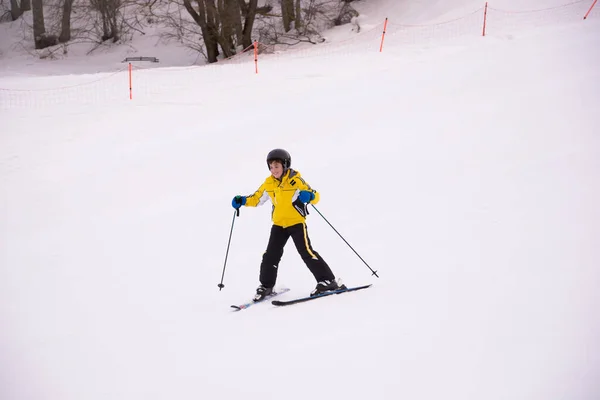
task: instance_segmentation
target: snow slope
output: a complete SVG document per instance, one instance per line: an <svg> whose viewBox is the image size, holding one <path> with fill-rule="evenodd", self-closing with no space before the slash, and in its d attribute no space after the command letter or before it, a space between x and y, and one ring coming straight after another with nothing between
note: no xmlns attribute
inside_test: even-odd
<svg viewBox="0 0 600 400"><path fill-rule="evenodd" d="M158 24L146 26L143 34L133 31L131 41L116 45L108 43L97 47L81 38L53 49L52 56L48 57L49 49L35 52L31 35L32 16L29 11L18 21L0 24L0 77L38 76L100 73L117 71L127 66L122 62L128 57L157 57L161 63L133 63L143 68L186 67L205 64L205 60L195 52L173 41L168 41L160 35L162 27ZM326 42L320 45L302 44L292 47L292 52L303 51L327 52L341 45L348 51L355 51L366 42L370 48L379 48L371 45L382 32L384 19L389 18L388 36L395 36L406 44L422 46L427 42L438 43L443 40L467 36L471 37L480 33L485 2L480 0L453 0L449 3L441 0L366 0L353 3L353 7L361 14L356 20L361 29L354 24L348 24L334 28L324 34ZM579 21L594 1L584 0L497 0L489 2L489 34L513 34L538 25L551 25ZM597 7L592 14L592 18L600 12Z"/></svg>
<svg viewBox="0 0 600 400"><path fill-rule="evenodd" d="M599 81L600 18L560 21L540 27L512 27L509 34L446 38L418 36L409 44L387 38L384 53L357 47L264 56L255 75L252 63L236 63L219 67L135 70L133 100L128 99L126 74L0 78L0 101L0 362L0 398L9 400L184 399L302 399L328 396L379 399L594 400L600 396L599 248L600 226L600 140L594 114L600 104ZM232 219L231 196L253 192L267 175L264 155L275 146L290 150L294 166L323 197L317 208L382 277L377 280L314 210L307 223L314 246L348 285L374 283L372 289L281 309L264 304L233 314L228 305L249 299L257 285L258 266L268 238L270 207L244 208L235 220L223 291L218 291ZM315 283L290 243L280 265L279 285L293 289L281 298L306 295ZM458 1L429 14L422 8L410 10L417 19L449 15L471 3Z"/></svg>

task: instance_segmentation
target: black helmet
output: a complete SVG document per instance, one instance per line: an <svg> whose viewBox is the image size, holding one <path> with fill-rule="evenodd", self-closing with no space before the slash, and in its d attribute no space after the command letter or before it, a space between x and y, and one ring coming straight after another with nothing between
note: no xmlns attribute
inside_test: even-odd
<svg viewBox="0 0 600 400"><path fill-rule="evenodd" d="M268 153L266 161L269 168L271 162L275 160L279 160L282 164L285 171L290 168L291 164L291 156L286 150L282 149L274 149Z"/></svg>

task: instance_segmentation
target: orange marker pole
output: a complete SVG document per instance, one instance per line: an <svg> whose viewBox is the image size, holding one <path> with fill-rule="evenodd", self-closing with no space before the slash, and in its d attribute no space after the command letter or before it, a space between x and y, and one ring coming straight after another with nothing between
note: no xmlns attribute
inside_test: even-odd
<svg viewBox="0 0 600 400"><path fill-rule="evenodd" d="M594 0L594 1L589 9L583 19L586 20L589 15L595 5L597 1L598 0Z"/></svg>
<svg viewBox="0 0 600 400"><path fill-rule="evenodd" d="M384 26L382 36L380 47L380 52L382 52L382 51L384 40L385 35L387 27L388 19L389 18L386 18L384 24Z"/></svg>
<svg viewBox="0 0 600 400"><path fill-rule="evenodd" d="M485 36L486 32L487 12L488 6L488 2L485 3L484 13L483 28L483 32L482 36L486 37Z"/></svg>
<svg viewBox="0 0 600 400"><path fill-rule="evenodd" d="M255 73L258 74L258 63L257 65L258 59L258 43L255 39L254 44L254 51L255 69Z"/></svg>
<svg viewBox="0 0 600 400"><path fill-rule="evenodd" d="M130 100L132 99L132 65L133 64L129 63L129 84Z"/></svg>

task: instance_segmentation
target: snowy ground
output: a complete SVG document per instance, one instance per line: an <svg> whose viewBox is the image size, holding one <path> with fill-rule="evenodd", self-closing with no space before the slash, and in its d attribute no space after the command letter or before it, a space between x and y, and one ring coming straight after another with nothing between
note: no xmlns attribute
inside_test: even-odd
<svg viewBox="0 0 600 400"><path fill-rule="evenodd" d="M592 400L600 398L600 268L600 139L595 114L600 104L600 18L554 23L480 36L399 45L390 34L383 53L363 49L275 55L261 59L257 76L251 63L201 68L174 68L134 71L134 100L128 100L127 74L0 78L0 90L0 364L0 398L4 400L299 399L341 396L352 399L541 400ZM315 211L307 221L313 244L347 285L374 283L372 289L286 308L262 304L236 314L228 305L248 300L256 287L260 259L268 238L270 207L243 208L235 223L223 291L218 290L232 218L231 196L252 193L268 174L263 157L275 146L290 150L294 166L322 196L318 208L382 277L376 279ZM281 298L305 295L315 284L290 243L280 266L279 285L293 289ZM475 2L456 1L444 8L439 1L431 20L466 9ZM410 13L425 18L416 5Z"/></svg>

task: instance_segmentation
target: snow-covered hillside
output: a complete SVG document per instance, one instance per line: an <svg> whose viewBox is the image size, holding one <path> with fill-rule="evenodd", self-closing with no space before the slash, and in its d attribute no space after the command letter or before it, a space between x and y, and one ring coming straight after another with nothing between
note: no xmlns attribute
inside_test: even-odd
<svg viewBox="0 0 600 400"><path fill-rule="evenodd" d="M399 3L391 0L361 4L361 34L344 25L326 34L331 40L313 49L261 55L256 75L251 56L210 67L134 69L131 101L127 71L109 54L93 56L93 64L104 73L91 74L84 57L37 62L17 74L0 75L0 338L0 400L302 399L319 398L445 400L594 400L600 398L600 268L600 142L595 114L599 105L600 16L595 8L584 22L591 0L560 7L561 1L501 1L489 4L486 37L482 37L483 3L464 0ZM222 292L218 289L234 212L230 205L233 195L253 193L268 174L264 156L278 146L291 152L293 165L322 196L317 208L380 275L377 279L313 208L307 223L313 246L347 285L374 284L367 290L280 309L264 303L235 314L228 306L251 299L258 282L258 269L270 229L270 206L243 209L235 221ZM280 264L278 286L292 288L282 299L306 295L316 284L290 242ZM2 66L13 70L23 59L2 58ZM382 16L390 21L381 54Z"/></svg>
<svg viewBox="0 0 600 400"><path fill-rule="evenodd" d="M128 57L157 57L160 63L133 63L145 68L184 67L203 65L205 61L203 56L176 41L166 39L163 34L169 30L157 22L143 27L143 31L131 30L132 40L119 44L106 43L100 46L84 39L76 39L66 45L35 52L33 48L31 12L27 12L22 18L14 22L0 24L0 77L64 75L71 74L89 74L118 71L127 65L122 62ZM396 35L397 43L410 44L420 46L445 40L477 36L481 31L486 2L479 0L454 0L450 3L440 0L365 0L351 3L360 14L355 23L340 26L323 33L326 41L319 45L303 43L290 47L292 52L304 51L325 52L342 44L349 51L355 51L361 48L360 44L366 42L369 49L378 49L377 40L382 31L385 18L389 19L388 36ZM587 0L497 0L489 3L490 33L512 35L525 29L579 21L594 2ZM591 14L592 18L600 12L596 7Z"/></svg>

